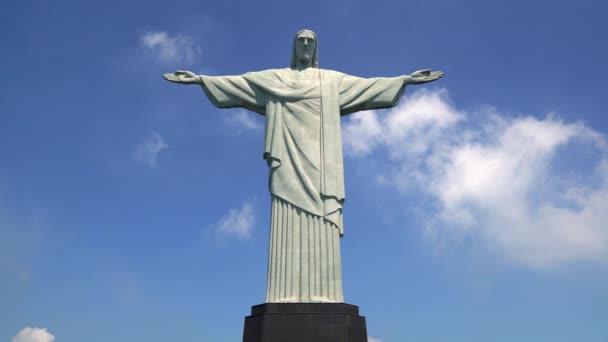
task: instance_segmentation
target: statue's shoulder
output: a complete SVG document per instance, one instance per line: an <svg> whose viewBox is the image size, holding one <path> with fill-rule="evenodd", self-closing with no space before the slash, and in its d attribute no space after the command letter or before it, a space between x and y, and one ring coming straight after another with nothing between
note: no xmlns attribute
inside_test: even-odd
<svg viewBox="0 0 608 342"><path fill-rule="evenodd" d="M338 71L329 69L320 69L323 73L328 75L335 76L339 76L344 75L344 74Z"/></svg>
<svg viewBox="0 0 608 342"><path fill-rule="evenodd" d="M290 68L284 68L280 69L269 69L257 71L248 72L243 75L248 76L262 76L268 78L278 78L283 77L286 75L288 75L291 70Z"/></svg>
<svg viewBox="0 0 608 342"><path fill-rule="evenodd" d="M287 80L293 77L293 70L290 68L281 68L279 69L269 69L258 71L249 72L244 75L248 77L246 78L257 79L261 77L265 79ZM338 81L347 75L341 72L333 70L327 69L318 69L322 73L322 77L327 80L333 80Z"/></svg>
<svg viewBox="0 0 608 342"><path fill-rule="evenodd" d="M341 72L329 69L320 69L324 78L326 79L339 80L343 78L343 77L347 75Z"/></svg>

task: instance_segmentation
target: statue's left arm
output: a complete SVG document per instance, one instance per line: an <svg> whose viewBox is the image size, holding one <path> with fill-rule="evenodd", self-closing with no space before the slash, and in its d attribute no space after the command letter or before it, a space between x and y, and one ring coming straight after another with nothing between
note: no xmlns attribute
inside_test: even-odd
<svg viewBox="0 0 608 342"><path fill-rule="evenodd" d="M338 89L339 93L340 115L347 115L359 111L375 109L381 109L394 107L399 101L402 96L406 85L411 85L427 83L438 79L443 76L443 72L427 70L421 70L408 75L390 78L378 77L380 78L362 78L346 75L340 80Z"/></svg>

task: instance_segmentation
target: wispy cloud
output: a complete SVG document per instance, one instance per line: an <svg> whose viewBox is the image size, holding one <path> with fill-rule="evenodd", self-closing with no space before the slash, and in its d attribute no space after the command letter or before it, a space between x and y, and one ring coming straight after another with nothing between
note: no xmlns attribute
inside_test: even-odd
<svg viewBox="0 0 608 342"><path fill-rule="evenodd" d="M136 162L153 168L158 165L158 157L160 153L169 147L162 137L158 133L154 133L148 137L140 142L135 148L133 154L133 158Z"/></svg>
<svg viewBox="0 0 608 342"><path fill-rule="evenodd" d="M25 281L29 279L30 275L30 266L31 260L36 253L43 248L49 234L49 224L48 213L43 210L35 210L28 213L26 221L16 217L3 210L0 210L0 276L8 281L10 279L16 279L20 281Z"/></svg>
<svg viewBox="0 0 608 342"><path fill-rule="evenodd" d="M22 330L14 337L13 336L12 342L52 342L56 339L52 334L48 332L46 328L37 328L27 327Z"/></svg>
<svg viewBox="0 0 608 342"><path fill-rule="evenodd" d="M153 53L155 57L162 62L177 63L192 63L201 55L201 47L189 36L181 34L175 35L171 35L165 31L147 31L140 35L140 44L149 52Z"/></svg>
<svg viewBox="0 0 608 342"><path fill-rule="evenodd" d="M109 295L106 300L114 300L121 305L128 306L136 305L139 301L141 292L140 285L140 277L128 259L119 254L113 253L105 253L95 266L96 276L99 278L98 285L104 289L99 295Z"/></svg>
<svg viewBox="0 0 608 342"><path fill-rule="evenodd" d="M239 208L233 208L215 224L212 227L215 232L220 236L234 236L240 239L247 239L251 238L255 220L252 202L247 201Z"/></svg>
<svg viewBox="0 0 608 342"><path fill-rule="evenodd" d="M531 268L545 268L579 261L608 262L608 151L605 137L582 123L566 123L550 115L541 119L531 116L512 117L489 107L481 113L468 113L455 109L447 99L447 91L438 92L420 91L408 98L405 103L381 117L375 112L359 113L345 124L345 151L350 156L361 157L383 150L387 152L386 179L393 179L402 192L417 192L433 199L437 206L426 213L432 218L427 232L438 241L466 235L475 239L508 260ZM588 167L573 165L566 160L582 158L581 151L589 151L584 157ZM557 166L557 160L566 161Z"/></svg>
<svg viewBox="0 0 608 342"><path fill-rule="evenodd" d="M224 113L226 123L231 126L236 133L240 133L246 131L261 131L263 127L262 120L258 120L257 115L247 111L243 110L231 110L227 113Z"/></svg>
<svg viewBox="0 0 608 342"><path fill-rule="evenodd" d="M382 342L382 340L370 337L368 337L368 342Z"/></svg>

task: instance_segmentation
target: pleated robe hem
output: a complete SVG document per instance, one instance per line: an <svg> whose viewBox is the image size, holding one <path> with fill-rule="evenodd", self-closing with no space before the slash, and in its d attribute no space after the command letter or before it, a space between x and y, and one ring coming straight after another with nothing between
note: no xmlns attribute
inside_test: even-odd
<svg viewBox="0 0 608 342"><path fill-rule="evenodd" d="M279 197L273 196L271 220L268 272L268 281L266 299L266 303L344 303L342 284L340 250L340 234L337 226L321 217L300 209Z"/></svg>

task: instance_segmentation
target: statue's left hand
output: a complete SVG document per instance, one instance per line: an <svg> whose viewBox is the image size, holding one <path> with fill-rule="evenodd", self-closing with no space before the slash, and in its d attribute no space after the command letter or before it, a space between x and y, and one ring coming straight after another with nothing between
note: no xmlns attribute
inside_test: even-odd
<svg viewBox="0 0 608 342"><path fill-rule="evenodd" d="M443 77L444 73L440 71L432 71L429 69L420 70L415 72L410 75L407 83L412 84L421 84L431 82Z"/></svg>

